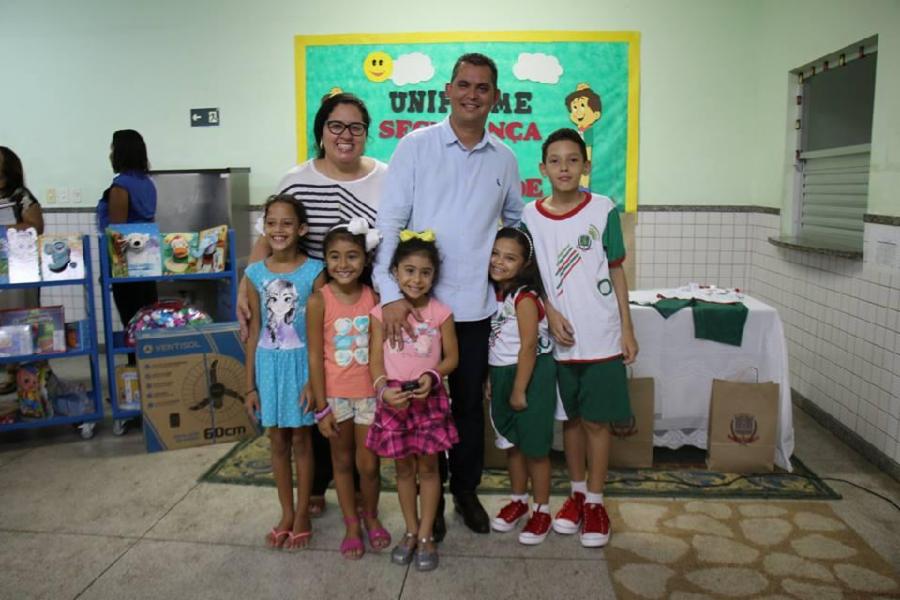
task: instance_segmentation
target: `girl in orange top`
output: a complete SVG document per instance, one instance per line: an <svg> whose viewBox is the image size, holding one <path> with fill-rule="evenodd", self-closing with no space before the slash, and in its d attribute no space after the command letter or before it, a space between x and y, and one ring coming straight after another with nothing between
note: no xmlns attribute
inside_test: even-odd
<svg viewBox="0 0 900 600"><path fill-rule="evenodd" d="M380 488L379 457L365 446L367 433L374 419L376 399L369 368L369 311L379 303L374 291L360 280L370 274L370 254L380 239L377 230L371 229L365 219L355 217L350 222L336 226L326 234L323 246L327 283L310 297L307 306L310 382L316 406L316 420L323 435L330 440L335 486L347 530L339 550L346 559L359 559L364 553L361 523L356 511L353 472L354 458L360 476L361 512L371 548L376 551L388 546L392 539L376 517Z"/></svg>

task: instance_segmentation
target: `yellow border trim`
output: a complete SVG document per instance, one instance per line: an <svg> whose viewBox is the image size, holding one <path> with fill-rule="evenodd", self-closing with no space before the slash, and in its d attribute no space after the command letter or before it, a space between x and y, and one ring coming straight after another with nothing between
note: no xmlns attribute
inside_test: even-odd
<svg viewBox="0 0 900 600"><path fill-rule="evenodd" d="M449 32L378 34L297 35L294 39L295 59L295 91L297 111L296 133L298 163L307 159L309 149L306 138L307 112L305 88L306 76L306 47L311 46L393 44L403 43L414 44L469 42L627 42L629 46L628 63L629 67L627 136L626 147L625 212L637 211L638 152L639 134L638 119L640 84L640 33L633 31L600 32L596 31L525 31L487 32L468 31L464 32Z"/></svg>

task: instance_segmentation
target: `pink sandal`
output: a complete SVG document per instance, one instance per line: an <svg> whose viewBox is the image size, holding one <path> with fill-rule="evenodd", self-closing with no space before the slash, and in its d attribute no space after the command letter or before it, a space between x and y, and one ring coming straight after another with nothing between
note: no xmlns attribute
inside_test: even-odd
<svg viewBox="0 0 900 600"><path fill-rule="evenodd" d="M391 544L392 539L390 533L382 526L367 531L368 539L372 550L377 552L386 548ZM373 519L377 518L377 510L370 513L363 511L360 512L360 516L364 519L368 518Z"/></svg>
<svg viewBox="0 0 900 600"><path fill-rule="evenodd" d="M296 533L289 532L289 540L281 547L288 551L292 551L308 548L308 542L302 546L298 546L298 542L312 537L312 530L308 531Z"/></svg>
<svg viewBox="0 0 900 600"><path fill-rule="evenodd" d="M359 560L365 554L365 547L361 537L352 537L350 538L345 538L340 545L340 552L343 557L348 560ZM350 526L359 523L359 519L356 517L345 517L344 521L347 526ZM355 551L360 553L358 555L354 555Z"/></svg>
<svg viewBox="0 0 900 600"><path fill-rule="evenodd" d="M285 543L290 537L292 532L289 529L285 530L277 530L274 526L266 536L266 544L268 548L279 549L283 547Z"/></svg>

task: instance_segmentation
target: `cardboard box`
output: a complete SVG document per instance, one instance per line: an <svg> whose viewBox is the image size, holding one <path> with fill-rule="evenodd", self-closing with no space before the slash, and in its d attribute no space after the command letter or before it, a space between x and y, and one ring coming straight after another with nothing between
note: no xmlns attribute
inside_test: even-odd
<svg viewBox="0 0 900 600"><path fill-rule="evenodd" d="M653 466L653 431L655 414L654 391L654 380L650 378L632 378L628 380L629 398L633 415L629 420L611 423L611 443L609 459L609 467L632 468L648 468Z"/></svg>
<svg viewBox="0 0 900 600"><path fill-rule="evenodd" d="M778 424L779 385L775 383L748 383L713 379L710 406L707 467L714 471L737 473L772 472Z"/></svg>
<svg viewBox="0 0 900 600"><path fill-rule="evenodd" d="M184 448L247 439L256 435L256 430L243 406L246 385L243 345L239 342L237 323L222 323L177 329L151 330L139 333L136 346L145 441L148 452Z"/></svg>
<svg viewBox="0 0 900 600"><path fill-rule="evenodd" d="M141 398L138 368L124 365L118 365L115 369L117 396L117 405L119 409L126 410L141 409Z"/></svg>

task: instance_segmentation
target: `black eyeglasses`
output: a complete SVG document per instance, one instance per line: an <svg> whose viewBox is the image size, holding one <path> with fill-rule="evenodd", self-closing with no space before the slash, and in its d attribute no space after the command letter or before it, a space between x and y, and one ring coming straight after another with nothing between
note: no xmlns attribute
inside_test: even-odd
<svg viewBox="0 0 900 600"><path fill-rule="evenodd" d="M341 135L348 128L352 136L358 137L367 134L367 127L364 123L358 122L347 123L335 120L326 121L325 125L330 132L335 135Z"/></svg>

